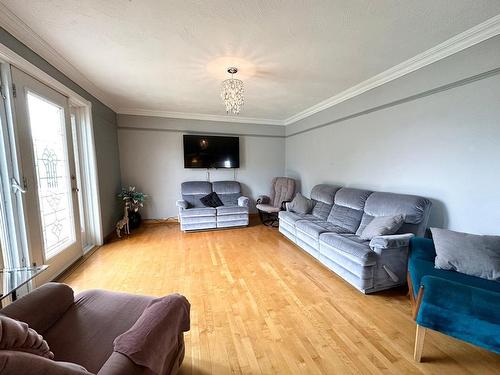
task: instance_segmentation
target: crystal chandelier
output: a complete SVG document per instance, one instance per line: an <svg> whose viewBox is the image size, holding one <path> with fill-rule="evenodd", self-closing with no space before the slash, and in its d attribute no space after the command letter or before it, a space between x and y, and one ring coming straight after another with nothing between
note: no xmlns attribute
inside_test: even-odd
<svg viewBox="0 0 500 375"><path fill-rule="evenodd" d="M225 106L227 114L233 114L238 115L244 103L244 99L243 95L244 91L244 86L242 81L238 79L234 79L233 75L237 73L238 69L235 67L228 67L227 72L231 74L231 78L223 81L221 87L221 97Z"/></svg>

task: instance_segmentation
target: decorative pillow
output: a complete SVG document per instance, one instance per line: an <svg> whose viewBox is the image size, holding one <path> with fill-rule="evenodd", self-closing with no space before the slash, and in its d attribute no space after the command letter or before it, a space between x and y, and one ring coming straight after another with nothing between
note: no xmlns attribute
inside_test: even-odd
<svg viewBox="0 0 500 375"><path fill-rule="evenodd" d="M0 316L0 349L4 350L21 351L29 353L50 359L54 358L54 354L51 352L47 343L36 331L28 327L26 323L17 321L11 318L4 316Z"/></svg>
<svg viewBox="0 0 500 375"><path fill-rule="evenodd" d="M315 203L312 200L305 197L300 193L297 193L292 201L289 203L288 207L290 211L297 213L303 214L307 214L311 212Z"/></svg>
<svg viewBox="0 0 500 375"><path fill-rule="evenodd" d="M223 204L216 192L213 192L201 198L200 199L201 203L202 203L207 207L211 207L215 208L221 206L223 206Z"/></svg>
<svg viewBox="0 0 500 375"><path fill-rule="evenodd" d="M395 216L384 216L374 217L370 223L366 226L360 235L360 238L364 240L370 240L374 237L378 236L391 235L396 233L400 229L404 222L404 215L397 215Z"/></svg>
<svg viewBox="0 0 500 375"><path fill-rule="evenodd" d="M477 235L436 228L431 228L432 235L436 251L435 268L455 271L472 276L480 277L490 280L500 281L500 236L482 235Z"/></svg>

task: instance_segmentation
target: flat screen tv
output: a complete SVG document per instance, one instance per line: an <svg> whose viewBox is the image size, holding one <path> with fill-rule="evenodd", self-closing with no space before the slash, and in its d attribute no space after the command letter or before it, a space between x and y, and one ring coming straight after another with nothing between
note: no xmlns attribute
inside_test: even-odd
<svg viewBox="0 0 500 375"><path fill-rule="evenodd" d="M212 136L192 135L183 135L184 155L184 168L239 168L239 137Z"/></svg>

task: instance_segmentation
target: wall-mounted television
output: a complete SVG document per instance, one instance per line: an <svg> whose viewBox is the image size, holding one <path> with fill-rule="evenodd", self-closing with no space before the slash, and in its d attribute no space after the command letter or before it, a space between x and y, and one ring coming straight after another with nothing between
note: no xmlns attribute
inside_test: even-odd
<svg viewBox="0 0 500 375"><path fill-rule="evenodd" d="M239 137L214 136L192 135L183 135L184 155L184 168L239 168L240 163L239 156Z"/></svg>

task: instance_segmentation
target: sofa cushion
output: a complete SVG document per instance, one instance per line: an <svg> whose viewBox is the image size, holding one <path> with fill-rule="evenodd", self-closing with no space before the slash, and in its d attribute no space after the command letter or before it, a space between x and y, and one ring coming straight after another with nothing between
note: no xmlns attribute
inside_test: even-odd
<svg viewBox="0 0 500 375"><path fill-rule="evenodd" d="M313 207L314 207L314 203L312 200L305 197L300 193L297 193L292 201L289 203L288 208L290 211L295 212L301 214L307 214L311 212Z"/></svg>
<svg viewBox="0 0 500 375"><path fill-rule="evenodd" d="M231 215L244 214L248 214L248 207L238 206L221 206L216 208L217 216Z"/></svg>
<svg viewBox="0 0 500 375"><path fill-rule="evenodd" d="M324 253L321 249L321 244L326 245L336 250L341 252L350 259L362 265L371 265L376 263L377 257L376 253L371 250L369 246L369 241L362 240L357 236L350 234L350 235L331 233L324 233L320 235L320 253Z"/></svg>
<svg viewBox="0 0 500 375"><path fill-rule="evenodd" d="M280 211L278 216L280 221L284 221L291 225L295 226L296 222L300 220L315 221L322 221L322 220L315 216L311 214L300 214L289 211Z"/></svg>
<svg viewBox="0 0 500 375"><path fill-rule="evenodd" d="M213 191L220 195L227 194L237 194L241 195L241 187L239 182L235 181L216 181L212 183L212 185Z"/></svg>
<svg viewBox="0 0 500 375"><path fill-rule="evenodd" d="M184 210L183 209L180 213L181 218L190 217L212 216L216 216L216 209L211 207L205 207L201 208L192 208Z"/></svg>
<svg viewBox="0 0 500 375"><path fill-rule="evenodd" d="M314 217L322 221L326 220L332 208L332 206L333 205L322 202L318 201L319 202L316 202L311 213Z"/></svg>
<svg viewBox="0 0 500 375"><path fill-rule="evenodd" d="M224 205L217 194L218 193L213 192L199 199L204 206L208 207L212 207L215 208Z"/></svg>
<svg viewBox="0 0 500 375"><path fill-rule="evenodd" d="M63 316L46 332L45 337L55 356L55 360L77 363L89 371L96 374L113 352L113 342L115 338L132 327L153 298L145 296L138 296L101 290L89 290L77 295L74 303Z"/></svg>
<svg viewBox="0 0 500 375"><path fill-rule="evenodd" d="M395 216L383 216L375 217L363 230L360 235L359 235L361 239L370 240L377 236L382 236L395 234L399 229L402 225L404 221L403 215L397 215Z"/></svg>
<svg viewBox="0 0 500 375"><path fill-rule="evenodd" d="M355 233L359 226L363 213L363 209L366 201L372 192L365 190L346 188L342 188L335 194L334 205L327 219L328 222L346 229L350 233Z"/></svg>
<svg viewBox="0 0 500 375"><path fill-rule="evenodd" d="M500 236L476 235L435 228L431 228L433 238L436 252L435 267L439 269L453 270L467 275L474 276L496 281L500 281Z"/></svg>
<svg viewBox="0 0 500 375"><path fill-rule="evenodd" d="M301 232L315 239L319 239L320 234L327 232L340 233L346 233L345 229L328 222L313 222L305 220L300 220L296 222L296 229Z"/></svg>
<svg viewBox="0 0 500 375"><path fill-rule="evenodd" d="M430 213L430 209L432 204L430 200L422 197L411 195L380 192L375 192L367 198L364 210L364 214L360 225L356 234L360 235L364 229L371 221L374 217L383 216L393 216L401 214L405 217L404 223L397 233L412 233L418 236L423 236L425 232L428 217Z"/></svg>
<svg viewBox="0 0 500 375"><path fill-rule="evenodd" d="M324 184L315 185L311 191L310 198L317 202L321 202L325 203L329 205L333 205L335 193L340 189L340 187Z"/></svg>

